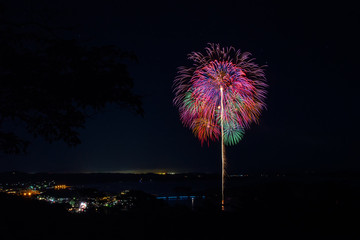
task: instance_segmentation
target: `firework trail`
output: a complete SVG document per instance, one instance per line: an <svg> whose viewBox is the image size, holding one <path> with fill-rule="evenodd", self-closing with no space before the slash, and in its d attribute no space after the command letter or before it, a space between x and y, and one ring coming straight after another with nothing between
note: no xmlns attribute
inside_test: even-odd
<svg viewBox="0 0 360 240"><path fill-rule="evenodd" d="M219 44L213 44L209 43L209 47L205 48L206 53L192 52L187 57L194 62L192 67L180 67L174 82L174 94L175 92L174 104L178 107L180 114L180 118L184 125L190 128L202 144L211 140L218 140L221 136L222 148L222 203L224 203L225 148L225 145L235 145L242 139L245 129L249 128L250 124L253 122L257 123L261 112L265 107L266 88L267 86L263 66L258 66L254 61L249 52L244 52L236 51L233 47L221 48Z"/></svg>

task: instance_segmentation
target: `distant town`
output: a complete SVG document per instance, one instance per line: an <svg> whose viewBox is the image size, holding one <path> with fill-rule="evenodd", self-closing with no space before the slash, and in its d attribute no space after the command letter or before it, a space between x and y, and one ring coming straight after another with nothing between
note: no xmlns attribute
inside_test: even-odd
<svg viewBox="0 0 360 240"><path fill-rule="evenodd" d="M156 196L131 189L127 189L120 192L112 193L100 191L94 188L88 188L80 186L72 186L65 184L59 184L54 180L38 180L43 175L39 174L35 179L30 179L35 175L23 173L13 172L7 174L13 177L9 182L0 183L0 192L29 199L34 199L47 202L51 204L55 204L62 205L69 212L74 213L97 212L102 213L110 211L126 211L136 207L137 202L145 199L147 201L167 200L172 201L177 200L182 201L187 200L194 205L194 199L203 199L206 197L202 195L187 195L167 196L169 195ZM175 173L160 172L155 174L151 174L152 177L161 176L174 176ZM141 183L144 181L151 181L153 180L145 177L140 177L138 181ZM132 180L133 174L126 174L121 177ZM193 175L185 175L181 178L189 178L194 177ZM195 178L201 178L201 175L197 174ZM102 176L106 176L108 174L102 174ZM77 182L73 178L72 181ZM19 179L16 181L13 179Z"/></svg>
<svg viewBox="0 0 360 240"><path fill-rule="evenodd" d="M117 206L123 210L130 209L134 205L133 201L135 197L132 195L130 190L127 190L115 195L106 195L105 193L92 189L79 189L62 184L56 184L55 180L49 181L44 181L32 183L28 182L23 183L3 184L0 185L0 191L9 194L21 196L27 198L31 198L56 204L63 204L69 212L80 213L90 210L99 211L104 208Z"/></svg>
<svg viewBox="0 0 360 240"><path fill-rule="evenodd" d="M81 174L49 174L45 173L33 174L18 172L9 172L5 173L0 173L0 192L25 198L34 199L52 204L60 205L71 213L84 213L89 212L106 213L110 211L126 211L137 207L139 202L150 201L157 202L158 205L162 203L171 204L182 204L194 209L194 206L206 198L208 200L212 198L213 202L217 202L218 192L219 176L215 174L203 174L199 173L179 174L172 172L161 172L146 174L121 174L117 173ZM147 189L142 191L137 190L131 187L115 191L102 191L95 187L88 187L89 183L97 184L102 183L106 185L113 182L123 185L130 182L137 184L131 186L155 186L171 182L172 187L171 191L160 189L160 194L155 194ZM261 173L254 176L249 176L249 174L233 174L228 176L232 183L249 184L253 178L262 179L288 179L287 175L283 173ZM228 193L233 195L239 190L233 190L231 183L229 187ZM322 174L307 173L307 178L313 176L318 177ZM332 177L337 175L322 175L321 180L325 177ZM207 188L196 188L197 184L203 186L207 186ZM243 184L242 193L246 189ZM258 199L258 196L253 196L254 199ZM181 183L177 187L175 183ZM234 195L231 200L234 202ZM313 183L315 178L311 178Z"/></svg>

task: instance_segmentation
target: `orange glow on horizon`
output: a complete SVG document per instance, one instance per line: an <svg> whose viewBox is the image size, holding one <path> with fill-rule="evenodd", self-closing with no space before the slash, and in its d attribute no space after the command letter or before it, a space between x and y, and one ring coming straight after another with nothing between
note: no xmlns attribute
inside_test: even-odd
<svg viewBox="0 0 360 240"><path fill-rule="evenodd" d="M62 184L64 185L55 185L54 188L56 190L66 189L70 187L69 186Z"/></svg>

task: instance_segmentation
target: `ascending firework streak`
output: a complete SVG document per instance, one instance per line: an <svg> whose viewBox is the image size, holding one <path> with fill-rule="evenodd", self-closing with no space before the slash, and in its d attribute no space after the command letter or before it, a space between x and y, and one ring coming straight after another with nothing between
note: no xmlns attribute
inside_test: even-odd
<svg viewBox="0 0 360 240"><path fill-rule="evenodd" d="M221 85L220 90L221 98L221 103L220 107L221 111L220 117L221 121L221 143L222 161L222 200L221 204L222 206L222 210L224 210L224 197L225 179L225 165L226 159L224 141L224 120L223 122L224 116L223 118L224 114L223 95L223 88Z"/></svg>
<svg viewBox="0 0 360 240"><path fill-rule="evenodd" d="M220 48L219 44L210 44L206 49L206 55L199 52L193 52L187 57L194 62L192 67L179 67L178 74L174 82L174 90L175 94L174 103L179 109L181 120L185 126L190 128L203 144L204 141L217 140L221 134L222 164L222 208L224 208L224 187L226 158L225 155L225 145L235 145L241 140L244 134L244 129L248 128L253 121L257 123L261 111L265 106L264 100L265 98L267 85L263 68L254 63L248 52L241 53L240 50L236 51L233 47L224 48Z"/></svg>

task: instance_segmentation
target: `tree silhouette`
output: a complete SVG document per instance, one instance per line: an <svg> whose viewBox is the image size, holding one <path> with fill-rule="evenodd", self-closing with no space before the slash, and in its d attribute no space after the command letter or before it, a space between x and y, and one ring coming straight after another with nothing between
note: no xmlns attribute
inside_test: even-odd
<svg viewBox="0 0 360 240"><path fill-rule="evenodd" d="M42 137L49 142L62 140L71 146L79 144L80 140L78 130L84 127L86 119L102 110L109 104L115 104L141 115L143 111L140 96L133 93L133 80L128 73L125 61L136 60L135 55L121 50L115 46L98 46L92 47L86 46L78 40L61 38L57 36L52 29L44 25L36 23L16 23L8 21L2 17L0 12L0 151L6 153L25 153L29 142L9 127L14 125L24 127L29 134Z"/></svg>

